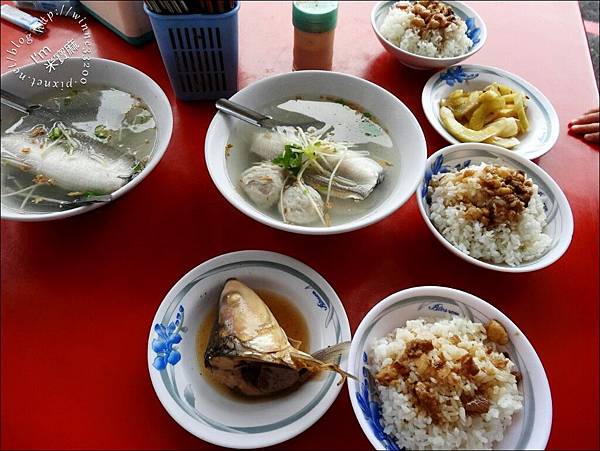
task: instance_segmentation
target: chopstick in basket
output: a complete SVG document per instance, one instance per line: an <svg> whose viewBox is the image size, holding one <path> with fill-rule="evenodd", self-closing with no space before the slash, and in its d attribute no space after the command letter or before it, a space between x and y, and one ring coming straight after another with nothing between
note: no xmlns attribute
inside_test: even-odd
<svg viewBox="0 0 600 451"><path fill-rule="evenodd" d="M222 14L233 10L237 5L237 0L143 0L150 11L158 14L173 15L191 14L195 13L208 14Z"/></svg>

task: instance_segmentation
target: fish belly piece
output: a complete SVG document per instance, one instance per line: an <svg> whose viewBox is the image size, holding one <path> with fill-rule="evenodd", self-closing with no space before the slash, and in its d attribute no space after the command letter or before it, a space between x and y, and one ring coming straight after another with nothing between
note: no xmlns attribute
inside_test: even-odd
<svg viewBox="0 0 600 451"><path fill-rule="evenodd" d="M285 144L279 134L275 132L265 131L259 131L254 134L250 148L251 152L261 157L262 159L271 161L280 155L285 149Z"/></svg>
<svg viewBox="0 0 600 451"><path fill-rule="evenodd" d="M384 178L384 171L382 166L378 162L366 156L358 155L351 151L348 151L335 172L335 178L330 184L329 175L325 175L312 171L308 171L305 175L305 182L323 194L328 194L333 197L343 199L364 200ZM329 171L333 171L339 161L339 158L328 158Z"/></svg>
<svg viewBox="0 0 600 451"><path fill-rule="evenodd" d="M44 151L39 142L24 137L16 136L4 136L2 140L2 153L3 159L7 153L19 163L30 168L29 172L35 175L41 174L53 180L55 185L66 190L83 192L90 191L103 194L112 193L124 185L132 173L133 158L123 155L118 158L99 157L95 159L86 151L75 150L70 156L61 145L57 145ZM28 149L26 153L21 150Z"/></svg>
<svg viewBox="0 0 600 451"><path fill-rule="evenodd" d="M371 158L363 156L350 156L342 161L338 168L336 175L349 179L359 185L365 186L370 191L379 183L384 179L384 171L381 165Z"/></svg>

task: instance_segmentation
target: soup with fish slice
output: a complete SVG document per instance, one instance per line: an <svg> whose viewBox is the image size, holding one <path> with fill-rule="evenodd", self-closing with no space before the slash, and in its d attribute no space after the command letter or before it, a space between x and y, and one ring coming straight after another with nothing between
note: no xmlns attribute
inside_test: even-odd
<svg viewBox="0 0 600 451"><path fill-rule="evenodd" d="M396 144L374 116L357 105L344 100L323 97L283 99L257 110L284 123L305 124L298 127L279 127L273 131L267 131L241 122L237 123L225 149L228 174L231 181L250 204L262 212L287 223L306 226L326 226L342 224L359 218L368 214L387 198L393 188L393 180L399 176L400 162ZM317 120L319 124L306 124Z"/></svg>
<svg viewBox="0 0 600 451"><path fill-rule="evenodd" d="M114 192L136 176L142 170L152 154L156 136L156 125L149 107L140 99L126 92L103 86L91 86L84 89L73 89L65 93L41 96L29 100L51 110L65 122L41 119L33 115L25 116L2 106L2 166L1 185L3 205L18 211L45 213L71 208L75 199L83 200Z"/></svg>

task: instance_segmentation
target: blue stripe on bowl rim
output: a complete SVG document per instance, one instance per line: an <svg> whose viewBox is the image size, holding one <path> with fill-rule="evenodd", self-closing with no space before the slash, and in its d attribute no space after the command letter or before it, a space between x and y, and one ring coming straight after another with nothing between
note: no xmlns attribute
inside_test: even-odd
<svg viewBox="0 0 600 451"><path fill-rule="evenodd" d="M488 317L476 308L454 299L442 296L434 296L420 295L407 299L399 300L381 311L378 315L363 332L357 348L361 354L366 353L366 342L372 329L376 326L379 321L393 311L411 304L422 304L419 310L425 309L429 311L441 311L430 307L439 305L456 306L461 312L455 312L469 320L483 323L495 318ZM533 431L535 407L535 401L532 388L532 382L522 357L510 341L505 347L515 365L522 375L521 387L523 398L523 428L515 449L525 449ZM356 365L354 369L354 374L358 374L359 380L355 383L358 390L354 394L360 406L362 400L365 396L363 384L367 387L371 403L378 403L376 390L369 379L370 373L363 357L356 360ZM390 436L384 432L381 423L377 423L377 418L369 417L367 412L361 408L363 416L372 429L373 433L380 441L384 449L394 451L404 448ZM426 318L428 314L424 314L414 318L422 317ZM446 317L452 317L451 313ZM429 317L433 316L429 312ZM439 313L436 318L440 317Z"/></svg>
<svg viewBox="0 0 600 451"><path fill-rule="evenodd" d="M326 328L333 324L337 344L342 340L341 322L327 294L311 279L300 271L286 265L270 261L254 260L246 260L246 261L224 264L203 273L196 277L173 296L160 322L164 327L174 320L184 298L192 289L195 285L206 279L224 271L252 266L270 268L285 272L301 280L308 285L305 289L311 289L316 298L317 307L327 313L324 326ZM269 432L288 426L301 418L319 404L324 396L332 387L336 377L336 373L330 373L327 377L317 395L299 411L275 423L250 427L242 427L226 425L203 414L189 404L188 386L184 390L182 399L176 384L173 365L160 372L161 379L168 393L181 409L193 419L216 430L230 433L245 434L256 434ZM323 302L328 309L323 309L318 303Z"/></svg>

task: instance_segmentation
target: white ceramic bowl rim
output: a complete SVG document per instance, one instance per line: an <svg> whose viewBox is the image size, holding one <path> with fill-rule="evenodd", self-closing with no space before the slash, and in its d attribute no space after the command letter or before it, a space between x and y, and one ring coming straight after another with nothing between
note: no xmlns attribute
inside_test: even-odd
<svg viewBox="0 0 600 451"><path fill-rule="evenodd" d="M154 80L136 68L120 62L103 58L91 57L92 66L102 63L128 71L138 77L152 94L156 96L158 102L162 103L167 112L165 116L166 120L160 123L156 120L156 127L157 131L153 150L150 159L142 171L130 181L111 194L112 202L139 184L159 163L168 147L172 133L173 123L172 111L169 100L164 92ZM21 221L25 222L53 220L73 216L90 211L105 205L105 202L60 211L45 213L18 213L6 207L2 206L2 219ZM6 82L6 78L14 72L10 70L1 75L3 88ZM81 65L80 58L71 58L64 63ZM18 68L24 72L28 69L39 65L33 63ZM157 113L148 105L155 119ZM91 85L103 83L100 81L91 81ZM140 96L146 102L147 100Z"/></svg>
<svg viewBox="0 0 600 451"><path fill-rule="evenodd" d="M226 198L228 202L240 211L258 222L278 229L301 234L320 235L334 234L348 232L365 227L380 221L393 213L398 209L410 198L417 188L420 182L417 173L409 188L403 196L396 196L392 202L389 196L374 210L357 219L329 227L319 226L306 226L287 224L280 220L273 218L250 205L249 201L245 199L241 202L225 187L215 181L215 176L220 170L210 156L210 148L205 153L206 164L214 184L222 195ZM315 74L328 77L337 77L366 86L377 91L380 95L385 96L393 100L399 109L403 110L423 145L421 151L424 161L426 157L426 146L424 134L416 117L404 103L390 92L372 82L352 75L336 72L313 70L308 70L275 75L257 81L247 86L233 95L230 99L236 101L250 90L264 84L275 83L289 77L306 77ZM209 142L224 115L218 111L207 130L205 145L208 147ZM373 115L377 116L377 112L373 111Z"/></svg>
<svg viewBox="0 0 600 451"><path fill-rule="evenodd" d="M391 294L373 307L362 320L357 329L353 339L348 361L348 370L352 372L362 361L362 353L365 352L366 338L379 321L392 311L396 310L398 306L429 301L433 303L440 302L447 305L454 305L463 310L462 304L484 317L496 319L508 329L512 338L507 346L511 354L518 360L523 378L527 381L528 393L523 393L530 405L529 409L534 416L533 420L527 423L520 436L516 449L544 449L548 441L552 423L552 404L550 388L544 368L534 348L519 328L502 312L482 299L461 290L437 286L422 286L407 289ZM349 393L354 412L366 436L376 449L382 449L382 445L363 416L363 413L355 395L361 390L357 381L348 380ZM403 323L395 327L403 327Z"/></svg>
<svg viewBox="0 0 600 451"><path fill-rule="evenodd" d="M540 167L526 158L503 148L489 144L479 143L462 143L448 146L441 149L430 156L427 161L426 171L430 168L432 163L441 155L460 150L480 150L486 153L496 154L513 161L514 166L524 170L529 175L533 174L547 187L546 191L551 192L556 196L556 209L560 209L560 204L564 207L562 212L566 218L567 228L566 233L567 237L557 243L558 252L555 252L549 259L547 254L551 248L547 249L545 254L535 260L516 266L502 265L479 260L463 252L451 244L437 229L432 223L424 207L424 200L421 194L425 178L423 178L416 193L418 208L427 226L441 243L454 254L475 265L496 271L518 273L535 271L546 267L557 261L567 250L571 242L574 228L573 216L567 199L558 184ZM547 217L552 217L557 211L551 212Z"/></svg>
<svg viewBox="0 0 600 451"><path fill-rule="evenodd" d="M476 19L478 27L481 31L478 43L472 46L469 52L459 56L438 58L415 54L400 48L382 35L376 23L376 16L379 10L388 5L396 1L384 0L375 5L371 13L371 19L372 27L380 38L385 41L396 50L404 54L421 59L424 61L439 62L452 62L459 58L463 60L471 56L480 50L483 46L487 38L487 27L477 12L461 1L444 1L449 5L468 16Z"/></svg>
<svg viewBox="0 0 600 451"><path fill-rule="evenodd" d="M223 271L247 266L268 267L283 271L301 280L316 291L316 295L325 303L329 311L328 317L333 323L337 343L350 339L350 329L347 317L341 301L329 283L313 269L301 262L285 255L267 251L249 250L228 253L209 259L187 272L170 290L161 303L153 320L147 344L148 364L149 373L155 392L166 410L177 423L193 435L216 445L237 448L257 448L274 445L294 437L310 427L326 412L337 397L342 387L334 383L337 376L334 372L329 373L316 396L304 405L302 409L274 423L249 427L230 426L214 420L198 411L192 411L182 400L171 393L171 385L167 371L157 371L152 365L154 354L151 343L155 337L154 324L160 323L165 325L172 321L183 298L198 283Z"/></svg>

